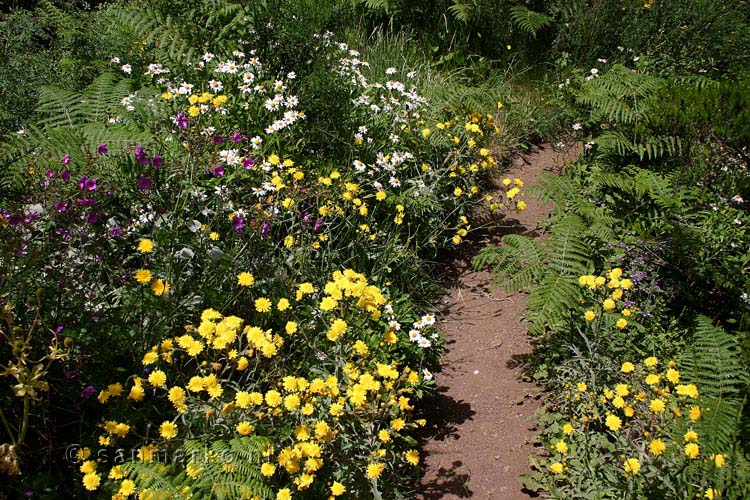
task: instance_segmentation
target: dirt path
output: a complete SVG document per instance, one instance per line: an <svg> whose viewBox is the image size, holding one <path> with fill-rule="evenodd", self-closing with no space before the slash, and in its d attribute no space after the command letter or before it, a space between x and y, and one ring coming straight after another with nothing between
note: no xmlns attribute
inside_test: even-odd
<svg viewBox="0 0 750 500"><path fill-rule="evenodd" d="M532 473L528 463L528 456L533 453L534 413L539 406L539 388L520 379L522 357L531 351L525 337L526 329L522 321L525 311L525 295L521 293L508 294L501 290L489 291L490 273L472 271L470 259L480 247L510 232L536 235L548 215L548 208L539 204L534 197L526 196L528 210L503 220L498 228L455 261L454 282L450 294L444 297L438 326L446 335L448 351L443 359L444 371L436 376L438 395L425 403L425 413L429 423L428 435L424 451L424 473L417 499L426 500L468 498L483 500L505 500L528 499L536 494L524 490L518 475ZM521 178L527 186L533 185L541 172L561 166L565 160L575 158L575 149L563 155L547 146L517 159L507 176Z"/></svg>

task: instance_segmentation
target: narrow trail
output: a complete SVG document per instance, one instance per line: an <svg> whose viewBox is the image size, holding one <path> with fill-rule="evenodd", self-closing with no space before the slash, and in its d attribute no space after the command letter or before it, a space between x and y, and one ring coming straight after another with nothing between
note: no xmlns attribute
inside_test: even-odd
<svg viewBox="0 0 750 500"><path fill-rule="evenodd" d="M436 375L438 394L424 404L428 423L422 481L416 499L425 500L471 498L481 500L526 500L537 495L524 489L518 475L532 473L527 457L535 451L531 441L535 430L534 411L541 406L539 399L540 389L533 384L521 380L522 358L531 351L523 321L527 301L524 293L507 293L501 290L490 290L491 277L487 271L474 272L470 258L483 246L495 241L504 234L515 233L539 236L539 229L548 216L548 207L540 205L534 197L528 196L526 200L528 207L523 213L503 219L498 228L454 261L453 284L449 294L443 298L438 327L445 333L448 351L443 359L443 372ZM506 176L521 178L527 187L533 185L543 171L557 169L567 160L574 160L578 151L574 148L564 153L553 151L552 146L544 146L525 156L517 158Z"/></svg>

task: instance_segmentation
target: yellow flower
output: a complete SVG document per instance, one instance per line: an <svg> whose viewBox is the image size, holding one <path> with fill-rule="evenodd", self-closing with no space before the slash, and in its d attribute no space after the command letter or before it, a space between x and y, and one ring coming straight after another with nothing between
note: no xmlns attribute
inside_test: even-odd
<svg viewBox="0 0 750 500"><path fill-rule="evenodd" d="M290 335L295 333L298 329L298 325L296 322L292 321L288 321L285 326L285 332Z"/></svg>
<svg viewBox="0 0 750 500"><path fill-rule="evenodd" d="M377 479L382 473L385 467L385 465L381 463L370 463L367 467L366 474L369 479Z"/></svg>
<svg viewBox="0 0 750 500"><path fill-rule="evenodd" d="M673 368L669 368L666 373L667 378L671 383L676 384L679 382L680 376L679 372Z"/></svg>
<svg viewBox="0 0 750 500"><path fill-rule="evenodd" d="M616 327L621 330L627 327L628 323L627 319L621 318L616 322Z"/></svg>
<svg viewBox="0 0 750 500"><path fill-rule="evenodd" d="M404 453L405 459L407 462L414 466L418 465L420 458L419 452L417 450L411 449L413 450L409 450Z"/></svg>
<svg viewBox="0 0 750 500"><path fill-rule="evenodd" d="M331 487L331 495L335 496L339 496L345 493L346 489L344 485L338 481L334 481Z"/></svg>
<svg viewBox="0 0 750 500"><path fill-rule="evenodd" d="M348 325L344 320L340 319L336 319L332 324L329 329L327 333L327 337L329 341L335 342L340 336L344 334L346 330Z"/></svg>
<svg viewBox="0 0 750 500"><path fill-rule="evenodd" d="M714 500L716 496L720 495L719 494L719 491L713 488L709 488L704 492L704 497L710 500ZM644 7L646 6L645 4Z"/></svg>
<svg viewBox="0 0 750 500"><path fill-rule="evenodd" d="M290 306L290 304L289 300L285 298L282 298L278 300L277 304L277 308L279 311L283 311L287 310Z"/></svg>
<svg viewBox="0 0 750 500"><path fill-rule="evenodd" d="M99 486L101 481L101 477L95 472L90 472L92 473L85 474L83 478L83 484L86 490L91 491L96 490Z"/></svg>
<svg viewBox="0 0 750 500"><path fill-rule="evenodd" d="M578 391L583 392L585 392L587 389L587 384L583 382L579 382L577 385L577 387Z"/></svg>
<svg viewBox="0 0 750 500"><path fill-rule="evenodd" d="M622 422L620 418L614 415L609 414L605 420L605 424L610 430L614 431L618 431L622 426Z"/></svg>
<svg viewBox="0 0 750 500"><path fill-rule="evenodd" d="M615 307L615 302L611 299L605 299L602 305L605 311L610 311L614 309Z"/></svg>
<svg viewBox="0 0 750 500"><path fill-rule="evenodd" d="M555 450L558 452L562 454L566 454L568 451L568 447L567 445L564 441L560 440L555 444Z"/></svg>
<svg viewBox="0 0 750 500"><path fill-rule="evenodd" d="M648 367L652 368L658 365L658 358L654 357L649 357L644 360L644 364Z"/></svg>
<svg viewBox="0 0 750 500"><path fill-rule="evenodd" d="M265 395L265 400L268 405L272 407L276 407L280 405L283 401L281 396L279 392L274 390L268 390Z"/></svg>
<svg viewBox="0 0 750 500"><path fill-rule="evenodd" d="M292 498L291 491L287 488L283 488L277 492L276 499L277 500L291 500Z"/></svg>
<svg viewBox="0 0 750 500"><path fill-rule="evenodd" d="M244 436L248 435L253 432L254 428L254 426L248 422L247 421L243 421L239 423L238 423L236 427L236 431L241 435Z"/></svg>
<svg viewBox="0 0 750 500"><path fill-rule="evenodd" d="M655 385L659 383L661 379L662 378L658 375L654 374L650 374L646 376L645 380L646 384L651 385Z"/></svg>
<svg viewBox="0 0 750 500"><path fill-rule="evenodd" d="M689 384L685 385L683 384L675 386L675 390L678 395L687 396L692 398L697 399L699 395L697 387L693 384Z"/></svg>
<svg viewBox="0 0 750 500"><path fill-rule="evenodd" d="M636 458L630 458L624 461L624 470L626 475L631 473L635 475L639 473L641 466L639 460Z"/></svg>
<svg viewBox="0 0 750 500"><path fill-rule="evenodd" d="M574 431L574 427L570 424L568 423L563 426L563 433L567 435L569 435L573 433Z"/></svg>
<svg viewBox="0 0 750 500"><path fill-rule="evenodd" d="M169 283L161 279L157 279L151 284L151 288L153 292L156 296L161 296L169 293L171 287Z"/></svg>
<svg viewBox="0 0 750 500"><path fill-rule="evenodd" d="M160 387L165 385L167 379L166 375L163 371L159 370L155 370L149 375L148 379L149 383L155 387Z"/></svg>
<svg viewBox="0 0 750 500"><path fill-rule="evenodd" d="M632 362L624 362L621 367L621 372L624 373L629 373L633 372L635 368Z"/></svg>
<svg viewBox="0 0 750 500"><path fill-rule="evenodd" d="M161 424L159 429L160 431L160 435L165 439L171 439L177 436L178 430L177 426L173 422L166 421Z"/></svg>
<svg viewBox="0 0 750 500"><path fill-rule="evenodd" d="M650 441L649 446L649 452L654 456L658 456L662 454L666 449L666 445L661 439L657 438Z"/></svg>
<svg viewBox="0 0 750 500"><path fill-rule="evenodd" d="M657 414L663 413L665 409L665 404L662 400L658 399L655 399L650 402L649 409L652 413Z"/></svg>
<svg viewBox="0 0 750 500"><path fill-rule="evenodd" d="M253 274L248 272L241 272L237 277L239 287L240 285L245 287L254 285L255 279Z"/></svg>
<svg viewBox="0 0 750 500"><path fill-rule="evenodd" d="M152 240L143 238L145 239L140 239L138 244L137 246L137 250L142 253L149 253L153 250L154 246L154 244Z"/></svg>
<svg viewBox="0 0 750 500"><path fill-rule="evenodd" d="M700 449L698 444L691 442L686 444L684 450L685 455L689 458L694 459L698 457L700 453Z"/></svg>
<svg viewBox="0 0 750 500"><path fill-rule="evenodd" d="M254 301L255 308L257 312L265 313L270 311L272 304L268 298L262 297Z"/></svg>
<svg viewBox="0 0 750 500"><path fill-rule="evenodd" d="M145 391L141 385L134 385L129 392L128 399L130 399L137 402L142 400L145 395Z"/></svg>
<svg viewBox="0 0 750 500"><path fill-rule="evenodd" d="M88 460L83 462L79 469L82 474L88 474L94 472L95 472L97 465L97 461Z"/></svg>
<svg viewBox="0 0 750 500"><path fill-rule="evenodd" d="M689 418L693 421L697 421L701 416L701 409L697 406L692 406L689 413Z"/></svg>
<svg viewBox="0 0 750 500"><path fill-rule="evenodd" d="M261 474L266 477L268 477L272 476L275 472L276 468L274 464L266 462L261 465Z"/></svg>
<svg viewBox="0 0 750 500"><path fill-rule="evenodd" d="M151 281L152 277L151 271L145 269L141 269L136 272L134 276L137 282L141 284L147 284Z"/></svg>
<svg viewBox="0 0 750 500"><path fill-rule="evenodd" d="M584 313L584 317L587 322L591 322L592 321L596 318L596 314L594 311L588 310Z"/></svg>
<svg viewBox="0 0 750 500"><path fill-rule="evenodd" d="M158 360L158 355L156 352L150 351L143 356L142 363L144 365L149 365L157 362Z"/></svg>
<svg viewBox="0 0 750 500"><path fill-rule="evenodd" d="M722 454L717 454L713 456L713 459L716 467L719 468L723 467L725 464L726 455Z"/></svg>
<svg viewBox="0 0 750 500"><path fill-rule="evenodd" d="M431 130L428 128L426 128L421 131L422 136L425 138L429 137L431 134Z"/></svg>
<svg viewBox="0 0 750 500"><path fill-rule="evenodd" d="M563 472L564 468L562 463L558 462L555 462L550 465L550 471L555 474L560 474Z"/></svg>
<svg viewBox="0 0 750 500"><path fill-rule="evenodd" d="M118 493L123 496L127 497L135 492L136 485L134 481L129 479L125 479L121 484L120 489Z"/></svg>
<svg viewBox="0 0 750 500"><path fill-rule="evenodd" d="M692 430L690 430L685 433L683 437L685 442L693 443L697 442L699 438L697 433Z"/></svg>

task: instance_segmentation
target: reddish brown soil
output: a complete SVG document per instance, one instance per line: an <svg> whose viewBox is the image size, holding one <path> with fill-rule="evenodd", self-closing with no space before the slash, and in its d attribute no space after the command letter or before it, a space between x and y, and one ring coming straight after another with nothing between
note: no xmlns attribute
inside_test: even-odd
<svg viewBox="0 0 750 500"><path fill-rule="evenodd" d="M472 271L470 260L479 248L510 232L538 236L548 215L548 207L540 205L533 196L525 196L528 207L523 213L493 222L485 239L476 243L453 262L451 291L443 300L438 326L446 336L448 352L443 359L443 372L436 375L438 394L424 404L428 426L421 486L416 498L423 500L469 498L484 500L506 500L527 499L537 495L523 488L518 475L532 473L528 458L534 451L532 440L535 431L534 412L540 405L540 388L522 380L523 359L531 350L522 321L525 313L525 294L490 289L491 276L486 271ZM521 178L527 187L533 185L541 172L559 168L565 160L576 158L576 147L562 154L547 146L515 160L507 176Z"/></svg>

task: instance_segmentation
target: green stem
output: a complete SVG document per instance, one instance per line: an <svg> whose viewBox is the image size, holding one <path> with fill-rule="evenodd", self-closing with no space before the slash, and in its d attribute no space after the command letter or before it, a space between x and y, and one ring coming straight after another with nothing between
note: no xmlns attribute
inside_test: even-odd
<svg viewBox="0 0 750 500"><path fill-rule="evenodd" d="M19 435L18 439L16 443L17 446L21 444L24 441L28 426L29 417L30 411L30 399L28 396L24 396L24 405L22 426Z"/></svg>
<svg viewBox="0 0 750 500"><path fill-rule="evenodd" d="M18 442L14 439L14 435L1 407L0 409L0 419L1 419L10 439L12 443L11 444L15 446Z"/></svg>

